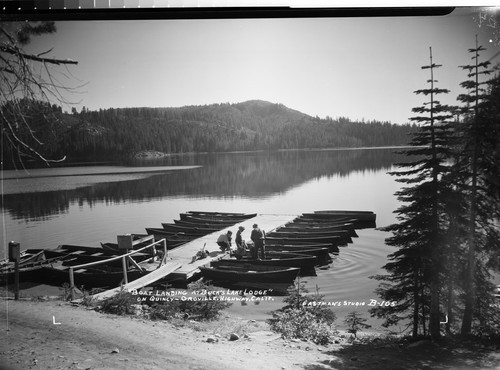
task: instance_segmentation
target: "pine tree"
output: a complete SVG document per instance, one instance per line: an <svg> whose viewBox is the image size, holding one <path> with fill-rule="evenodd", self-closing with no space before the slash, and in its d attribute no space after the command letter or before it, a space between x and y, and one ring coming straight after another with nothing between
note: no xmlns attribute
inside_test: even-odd
<svg viewBox="0 0 500 370"><path fill-rule="evenodd" d="M471 333L474 315L478 299L486 299L488 295L477 288L480 283L483 289L488 280L489 270L484 268L489 256L499 248L498 240L500 236L495 220L498 216L500 198L498 192L499 186L497 178L490 175L498 170L499 120L497 108L499 103L494 98L495 91L492 87L489 92L487 87L490 82L483 78L491 73L488 61L480 62L480 55L485 49L479 45L476 37L476 44L474 48L468 50L472 55L473 64L461 66L462 70L468 70L468 79L460 84L467 90L467 94L460 94L457 99L465 104L463 111L463 123L460 128L460 155L454 167L454 175L466 202L467 209L466 266L465 278L463 283L465 295L461 334L466 335Z"/></svg>
<svg viewBox="0 0 500 370"><path fill-rule="evenodd" d="M28 115L26 111L41 107L49 106L56 101L62 104L67 102L61 93L70 89L62 86L48 65L58 66L74 64L78 62L67 59L62 60L44 56L51 50L38 54L31 54L24 51L24 46L30 42L32 36L56 32L55 22L43 21L34 23L24 22L0 23L0 128L2 135L2 153L7 158L11 158L13 162L17 159L22 165L26 157L47 162L59 161L49 157L50 150L47 155L44 146L50 146L53 142L43 140L42 135L38 132L34 122L40 121L38 115L43 114L42 120L46 122L56 121L58 117L53 115L53 110L38 110L34 115Z"/></svg>
<svg viewBox="0 0 500 370"><path fill-rule="evenodd" d="M413 326L413 336L423 333L427 334L426 322L429 317L428 326L430 335L436 340L440 335L440 320L442 277L444 273L443 258L446 244L449 221L446 211L446 199L451 187L450 183L441 180L449 171L447 161L452 154L448 141L452 134L452 127L449 122L453 117L453 107L442 105L437 99L437 95L448 93L450 90L437 88L433 72L442 65L433 63L432 50L430 48L430 64L422 67L430 71L429 87L414 92L428 97L428 101L411 111L420 115L409 118L420 125L418 131L414 134L410 144L414 148L401 152L414 160L404 163L399 163L398 168L407 170L390 173L398 177L397 181L409 185L396 193L399 200L405 204L395 211L400 222L389 226L382 230L393 232L393 236L386 239L386 244L400 248L387 257L391 261L383 267L390 273L373 277L386 283L379 286L378 292L382 299L395 301L396 305L386 308L376 308L371 311L372 315L387 318L386 324L394 324L403 318L411 318Z"/></svg>

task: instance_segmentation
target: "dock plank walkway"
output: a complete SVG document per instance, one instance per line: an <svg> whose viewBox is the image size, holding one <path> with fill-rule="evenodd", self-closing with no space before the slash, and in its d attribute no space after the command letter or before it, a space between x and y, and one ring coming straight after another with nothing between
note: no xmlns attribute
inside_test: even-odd
<svg viewBox="0 0 500 370"><path fill-rule="evenodd" d="M255 217L218 231L201 237L172 250L168 251L168 256L170 260L166 264L146 275L123 286L93 295L92 298L99 300L105 299L114 295L123 289L129 291L142 288L166 276L175 280L181 280L186 282L196 274L199 273L199 267L204 266L227 255L227 252L221 252L217 243L217 239L219 235L224 234L230 229L233 233L233 250L234 248L234 239L240 225L246 228L242 235L244 240L249 242L253 224L257 223L261 229L267 233L274 230L279 227L294 219L298 215L260 214ZM208 251L209 255L205 258L193 261L193 257L202 249Z"/></svg>
<svg viewBox="0 0 500 370"><path fill-rule="evenodd" d="M168 277L181 280L188 280L199 272L199 267L207 265L213 260L217 260L228 254L220 251L217 241L218 236L226 233L230 229L233 233L233 250L234 248L234 239L238 230L239 226L243 226L245 229L242 234L243 239L248 242L250 241L250 236L254 223L258 224L261 229L267 233L274 230L278 227L284 225L299 215L267 214L259 214L255 217L241 222L216 232L203 236L170 251L169 252L169 257L182 263L182 267L171 273ZM209 257L192 262L192 258L203 248L211 253Z"/></svg>
<svg viewBox="0 0 500 370"><path fill-rule="evenodd" d="M109 290L93 295L92 298L99 300L105 299L111 297L121 291L122 289L126 291L136 290L148 285L168 275L182 266L181 262L175 261L167 261L164 265L144 276L120 287Z"/></svg>

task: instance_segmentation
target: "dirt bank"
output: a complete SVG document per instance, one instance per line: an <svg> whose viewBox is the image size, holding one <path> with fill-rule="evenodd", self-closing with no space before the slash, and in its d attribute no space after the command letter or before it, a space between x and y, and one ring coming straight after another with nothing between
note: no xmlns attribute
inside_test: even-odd
<svg viewBox="0 0 500 370"><path fill-rule="evenodd" d="M299 341L286 341L268 330L265 322L241 319L225 316L220 321L205 325L174 325L168 322L150 321L138 318L108 315L60 301L37 301L26 299L18 301L4 298L0 300L1 314L0 369L196 369L398 369L500 369L500 351L493 346L466 345L450 347L438 346L426 341L409 346L381 341L376 341L369 344L348 344L346 340L339 338L339 343L325 346ZM228 334L235 330L241 333L239 340L230 341ZM206 342L209 337L213 339L213 343Z"/></svg>

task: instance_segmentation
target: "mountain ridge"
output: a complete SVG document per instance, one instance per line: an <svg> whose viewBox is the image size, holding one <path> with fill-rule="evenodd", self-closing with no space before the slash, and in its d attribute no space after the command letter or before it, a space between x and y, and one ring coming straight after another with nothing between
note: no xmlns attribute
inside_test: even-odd
<svg viewBox="0 0 500 370"><path fill-rule="evenodd" d="M415 126L392 124L388 122L371 121L365 122L354 121L344 117L320 119L290 108L280 103L273 103L263 100L255 99L237 103L217 103L206 105L175 107L137 107L91 110L84 108L79 112L73 110L71 114L63 113L59 107L52 107L54 119L43 123L33 114L33 127L42 132L51 132L49 145L36 147L48 157L56 158L65 156L71 161L106 161L123 159L144 151L171 153L216 152L266 150L392 146L405 145L408 141L408 134L415 130ZM12 160L12 153L4 153L4 158Z"/></svg>

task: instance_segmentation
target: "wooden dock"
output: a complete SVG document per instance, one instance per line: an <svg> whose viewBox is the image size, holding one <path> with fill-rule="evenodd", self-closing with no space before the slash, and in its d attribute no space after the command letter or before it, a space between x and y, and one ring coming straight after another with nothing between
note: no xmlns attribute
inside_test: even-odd
<svg viewBox="0 0 500 370"><path fill-rule="evenodd" d="M162 279L169 274L182 266L180 262L174 261L169 261L157 269L146 275L129 283L122 286L99 293L92 296L92 298L98 300L102 300L113 296L118 293L122 290L128 291L137 290L143 287L151 284L158 280Z"/></svg>
<svg viewBox="0 0 500 370"><path fill-rule="evenodd" d="M239 226L246 227L242 234L243 239L248 242L250 241L250 235L253 228L253 224L258 224L261 230L268 232L272 231L297 217L298 215L260 214L253 218L248 219L234 225L213 233L203 236L170 251L169 256L173 260L182 263L182 267L169 274L169 279L187 282L199 272L199 267L207 265L212 261L220 259L228 254L221 252L217 242L219 235L227 233L230 229L232 231L233 247L234 249L234 239L238 230ZM208 257L192 262L193 257L203 248L211 253Z"/></svg>
<svg viewBox="0 0 500 370"><path fill-rule="evenodd" d="M203 236L167 252L169 260L166 264L146 275L125 285L93 295L92 298L99 300L108 298L116 294L122 290L128 291L137 290L153 283L165 277L185 284L199 273L199 267L207 265L211 262L222 258L228 254L227 252L221 252L217 242L219 235L227 233L230 229L233 233L233 242L240 225L246 228L241 235L245 241L249 242L254 223L258 224L261 229L267 233L272 231L288 222L298 215L281 215L261 214L251 219L245 220L237 224L207 235ZM202 248L210 254L205 258L192 261L194 257Z"/></svg>

